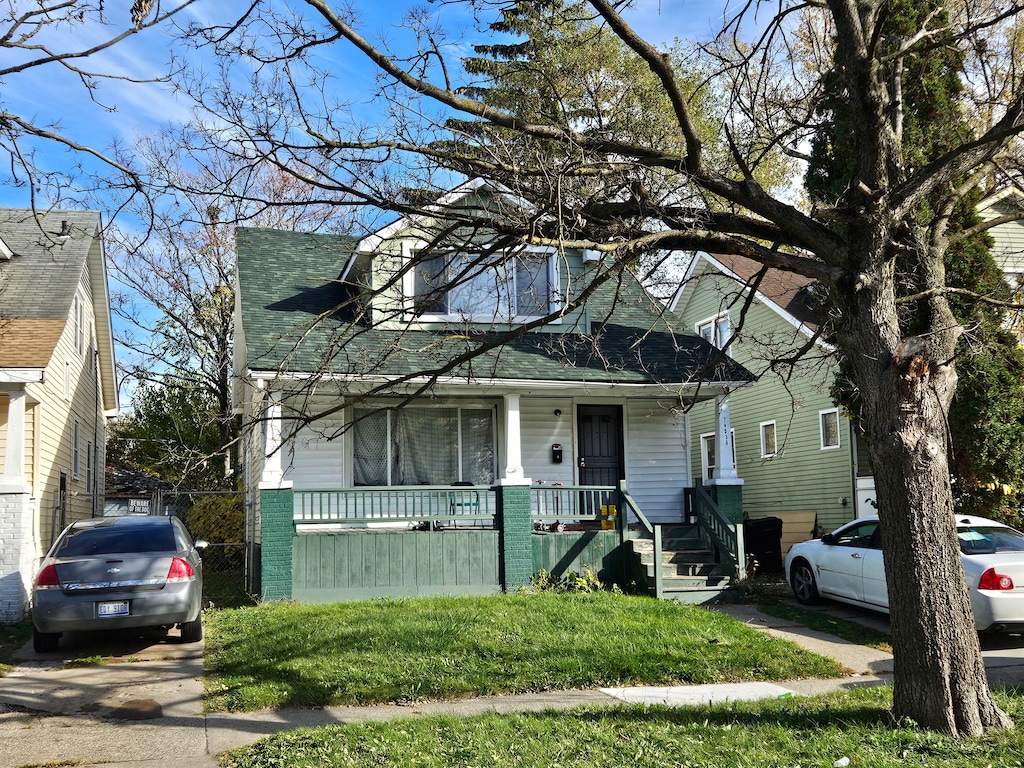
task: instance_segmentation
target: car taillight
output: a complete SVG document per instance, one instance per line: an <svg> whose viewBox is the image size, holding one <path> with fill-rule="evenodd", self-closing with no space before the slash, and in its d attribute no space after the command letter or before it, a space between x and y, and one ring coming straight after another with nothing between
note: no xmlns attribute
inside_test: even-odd
<svg viewBox="0 0 1024 768"><path fill-rule="evenodd" d="M185 560L176 557L172 560L167 577L167 581L186 581L194 578L194 571L191 565Z"/></svg>
<svg viewBox="0 0 1024 768"><path fill-rule="evenodd" d="M994 568L990 568L983 573L979 582L978 588L986 590L1011 590L1015 588L1012 579L1006 575L998 574Z"/></svg>
<svg viewBox="0 0 1024 768"><path fill-rule="evenodd" d="M60 584L55 566L51 564L48 565L39 573L35 582L35 587L39 589L49 589L60 588Z"/></svg>

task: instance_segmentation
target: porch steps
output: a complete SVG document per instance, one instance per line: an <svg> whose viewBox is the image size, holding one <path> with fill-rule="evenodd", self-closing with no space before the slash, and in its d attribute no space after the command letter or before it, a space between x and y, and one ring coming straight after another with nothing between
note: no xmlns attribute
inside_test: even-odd
<svg viewBox="0 0 1024 768"><path fill-rule="evenodd" d="M728 601L738 589L729 577L715 561L715 554L704 539L698 535L697 526L662 526L662 597L684 603L701 604ZM631 539L633 553L638 562L650 595L655 593L654 552L653 539Z"/></svg>

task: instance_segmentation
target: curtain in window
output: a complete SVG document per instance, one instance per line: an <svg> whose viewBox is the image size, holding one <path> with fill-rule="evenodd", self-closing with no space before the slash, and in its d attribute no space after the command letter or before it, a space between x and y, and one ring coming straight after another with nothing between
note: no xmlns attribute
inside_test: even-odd
<svg viewBox="0 0 1024 768"><path fill-rule="evenodd" d="M461 431L460 426L460 408L404 408L392 411L356 409L353 430L354 485L389 485L388 466L390 461L390 485L449 485L460 480L477 484L491 484L494 480L494 463L495 459L493 411L489 409L461 409ZM388 441L388 416L391 420L390 445ZM460 433L462 451L460 460Z"/></svg>
<svg viewBox="0 0 1024 768"><path fill-rule="evenodd" d="M356 420L352 430L353 442L354 475L353 480L355 485L383 486L388 484L387 473L387 411L372 411L365 409L358 409L353 413Z"/></svg>
<svg viewBox="0 0 1024 768"><path fill-rule="evenodd" d="M457 409L433 408L404 408L392 412L392 485L448 485L458 480Z"/></svg>
<svg viewBox="0 0 1024 768"><path fill-rule="evenodd" d="M485 485L494 482L494 451L493 412L485 409L462 409L461 414L462 456L462 480L477 485Z"/></svg>

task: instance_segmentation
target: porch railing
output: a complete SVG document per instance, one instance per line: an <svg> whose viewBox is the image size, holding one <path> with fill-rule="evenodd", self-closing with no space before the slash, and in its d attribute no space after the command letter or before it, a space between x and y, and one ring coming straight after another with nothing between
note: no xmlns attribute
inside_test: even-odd
<svg viewBox="0 0 1024 768"><path fill-rule="evenodd" d="M646 533L653 541L653 564L655 592L655 597L660 599L664 596L662 549L663 540L661 527L653 524L649 521L628 491L624 480L620 488L620 494L622 499L623 513L631 512Z"/></svg>
<svg viewBox="0 0 1024 768"><path fill-rule="evenodd" d="M334 490L296 490L295 494L294 523L321 524L417 523L455 525L463 521L475 524L480 521L492 524L496 510L496 496L489 486L394 486L380 487L363 486Z"/></svg>
<svg viewBox="0 0 1024 768"><path fill-rule="evenodd" d="M535 523L546 524L595 520L611 520L613 515L617 514L618 490L612 486L575 486L553 485L533 485L531 489L531 514Z"/></svg>
<svg viewBox="0 0 1024 768"><path fill-rule="evenodd" d="M743 537L742 526L730 522L722 513L703 485L698 483L695 491L694 510L701 531L707 534L723 560L729 560L733 566L736 580L741 581L745 579L746 560Z"/></svg>

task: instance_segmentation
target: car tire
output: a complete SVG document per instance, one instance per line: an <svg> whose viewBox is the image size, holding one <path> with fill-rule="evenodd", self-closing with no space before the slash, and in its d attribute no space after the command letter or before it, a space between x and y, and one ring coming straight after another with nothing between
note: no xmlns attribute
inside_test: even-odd
<svg viewBox="0 0 1024 768"><path fill-rule="evenodd" d="M33 648L36 653L50 653L55 652L58 648L61 633L46 633L40 632L33 627Z"/></svg>
<svg viewBox="0 0 1024 768"><path fill-rule="evenodd" d="M790 583L796 598L801 604L810 605L818 603L820 599L812 567L805 559L796 560L791 568Z"/></svg>
<svg viewBox="0 0 1024 768"><path fill-rule="evenodd" d="M193 643L201 641L203 637L202 618L202 612L200 612L194 620L188 622L184 622L179 625L180 635L182 643Z"/></svg>

